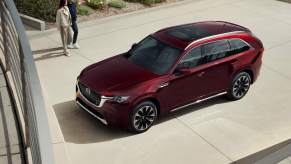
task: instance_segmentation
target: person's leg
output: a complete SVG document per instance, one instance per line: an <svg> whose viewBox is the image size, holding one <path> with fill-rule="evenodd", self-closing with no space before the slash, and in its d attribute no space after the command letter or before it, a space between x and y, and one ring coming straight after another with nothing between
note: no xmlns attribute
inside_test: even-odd
<svg viewBox="0 0 291 164"><path fill-rule="evenodd" d="M77 23L78 22L74 21L72 23L72 29L74 33L73 38L73 47L77 49L81 48L80 47L77 43L78 33L78 28Z"/></svg>
<svg viewBox="0 0 291 164"><path fill-rule="evenodd" d="M74 21L72 23L72 28L74 33L73 38L73 44L76 44L78 36L78 28L77 23L78 22Z"/></svg>
<svg viewBox="0 0 291 164"><path fill-rule="evenodd" d="M67 50L68 35L68 28L66 27L62 27L61 29L61 33L63 45L65 55L69 56L69 54Z"/></svg>
<svg viewBox="0 0 291 164"><path fill-rule="evenodd" d="M73 39L72 35L73 37L73 32L71 27L69 25L67 35L68 36L67 39L67 48L69 49L73 49L74 48L73 43Z"/></svg>

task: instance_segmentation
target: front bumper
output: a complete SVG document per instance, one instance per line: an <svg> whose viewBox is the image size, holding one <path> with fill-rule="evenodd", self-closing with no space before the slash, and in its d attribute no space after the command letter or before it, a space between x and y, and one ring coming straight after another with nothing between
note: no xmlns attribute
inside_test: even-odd
<svg viewBox="0 0 291 164"><path fill-rule="evenodd" d="M128 128L130 124L129 123L129 109L131 109L130 105L128 104L121 104L109 102L107 101L111 99L110 97L101 96L101 100L99 105L98 106L92 103L83 96L79 88L77 84L76 91L76 103L84 110L100 121L102 124L120 128Z"/></svg>
<svg viewBox="0 0 291 164"><path fill-rule="evenodd" d="M99 115L95 113L91 110L89 109L91 108L86 105L81 102L83 101L79 101L81 100L77 98L76 101L76 102L79 106L90 114L94 117L96 118L102 123L106 125L108 125L107 121Z"/></svg>

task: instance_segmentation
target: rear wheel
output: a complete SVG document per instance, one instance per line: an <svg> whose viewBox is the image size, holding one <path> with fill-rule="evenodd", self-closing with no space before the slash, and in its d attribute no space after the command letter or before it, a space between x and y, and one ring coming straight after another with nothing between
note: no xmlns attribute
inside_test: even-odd
<svg viewBox="0 0 291 164"><path fill-rule="evenodd" d="M140 133L147 131L153 124L155 121L157 117L157 108L155 104L149 101L146 101L141 103L136 106L131 114L130 118L131 120L131 129L133 132Z"/></svg>
<svg viewBox="0 0 291 164"><path fill-rule="evenodd" d="M228 97L233 100L238 100L244 97L247 93L250 87L251 83L251 79L250 75L246 72L242 72L238 74L237 74L234 79L233 78L232 84L228 92Z"/></svg>

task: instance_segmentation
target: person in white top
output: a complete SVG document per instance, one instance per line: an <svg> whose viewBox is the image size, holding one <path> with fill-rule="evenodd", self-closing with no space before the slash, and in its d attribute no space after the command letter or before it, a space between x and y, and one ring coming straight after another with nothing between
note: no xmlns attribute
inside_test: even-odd
<svg viewBox="0 0 291 164"><path fill-rule="evenodd" d="M60 0L59 9L57 10L56 19L56 23L57 27L60 32L63 45L64 50L64 54L67 56L71 56L70 55L67 49L68 48L67 46L71 44L72 39L70 25L71 27L71 17L70 12L67 6L67 0Z"/></svg>

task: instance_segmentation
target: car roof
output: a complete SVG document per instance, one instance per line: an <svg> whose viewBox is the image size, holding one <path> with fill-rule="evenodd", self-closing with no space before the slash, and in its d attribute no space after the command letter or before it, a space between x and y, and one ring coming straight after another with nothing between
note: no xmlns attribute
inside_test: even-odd
<svg viewBox="0 0 291 164"><path fill-rule="evenodd" d="M250 32L250 30L246 28L229 22L219 21L209 21L205 22L201 22L186 24L171 27L160 30L152 35L161 40L171 45L181 49L184 49L193 42L198 40L216 35L233 32L239 31L240 32Z"/></svg>

